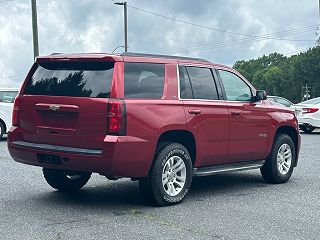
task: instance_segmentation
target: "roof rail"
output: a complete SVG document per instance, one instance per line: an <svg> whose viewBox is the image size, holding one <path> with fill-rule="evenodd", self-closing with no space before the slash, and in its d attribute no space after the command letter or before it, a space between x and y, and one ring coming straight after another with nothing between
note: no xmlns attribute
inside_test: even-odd
<svg viewBox="0 0 320 240"><path fill-rule="evenodd" d="M140 53L128 52L124 52L120 55L123 56L138 57L142 57L159 58L174 59L183 60L187 60L198 61L212 63L209 61L204 59L198 58L185 57L177 56L166 55L150 54Z"/></svg>

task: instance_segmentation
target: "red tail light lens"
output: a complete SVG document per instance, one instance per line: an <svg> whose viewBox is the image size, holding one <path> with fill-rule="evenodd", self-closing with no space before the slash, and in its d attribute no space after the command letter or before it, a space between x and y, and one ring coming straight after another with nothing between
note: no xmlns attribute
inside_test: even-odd
<svg viewBox="0 0 320 240"><path fill-rule="evenodd" d="M303 112L303 114L312 113L314 113L318 111L320 109L316 108L302 108Z"/></svg>
<svg viewBox="0 0 320 240"><path fill-rule="evenodd" d="M12 126L19 126L20 122L19 115L19 107L21 96L19 95L18 94L16 98L15 98L13 110L12 119Z"/></svg>
<svg viewBox="0 0 320 240"><path fill-rule="evenodd" d="M125 104L123 100L114 99L110 99L108 104L107 123L107 133L111 135L125 135L126 131L126 113Z"/></svg>

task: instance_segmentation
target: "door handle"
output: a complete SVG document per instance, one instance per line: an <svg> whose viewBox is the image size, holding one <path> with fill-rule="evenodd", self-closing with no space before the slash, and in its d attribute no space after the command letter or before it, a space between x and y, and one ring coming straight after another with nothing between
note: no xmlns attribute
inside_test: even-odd
<svg viewBox="0 0 320 240"><path fill-rule="evenodd" d="M239 111L233 111L232 110L231 115L237 117L241 115L241 112Z"/></svg>
<svg viewBox="0 0 320 240"><path fill-rule="evenodd" d="M197 109L192 109L188 110L188 112L189 114L198 115L201 113L201 110Z"/></svg>

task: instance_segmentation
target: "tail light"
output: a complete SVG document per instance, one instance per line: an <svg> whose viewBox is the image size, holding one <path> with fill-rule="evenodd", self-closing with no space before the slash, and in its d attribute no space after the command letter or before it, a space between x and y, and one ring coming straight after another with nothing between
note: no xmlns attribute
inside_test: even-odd
<svg viewBox="0 0 320 240"><path fill-rule="evenodd" d="M301 113L305 114L310 113L314 113L318 111L320 109L316 108L302 108L303 112Z"/></svg>
<svg viewBox="0 0 320 240"><path fill-rule="evenodd" d="M108 103L107 122L107 134L114 135L125 135L126 131L126 108L125 103L123 100L115 99L110 99Z"/></svg>
<svg viewBox="0 0 320 240"><path fill-rule="evenodd" d="M12 119L12 126L19 126L20 122L19 113L19 108L21 96L19 95L18 94L16 98L15 98L13 110Z"/></svg>

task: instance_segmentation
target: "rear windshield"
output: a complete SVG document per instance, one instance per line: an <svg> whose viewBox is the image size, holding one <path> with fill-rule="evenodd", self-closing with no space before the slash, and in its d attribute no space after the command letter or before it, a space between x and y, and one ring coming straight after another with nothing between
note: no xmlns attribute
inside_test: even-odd
<svg viewBox="0 0 320 240"><path fill-rule="evenodd" d="M114 63L108 62L47 62L43 63L39 63L32 77L28 81L24 92L25 94L34 95L61 96L81 97L100 98L108 98L110 94L111 83L113 75Z"/></svg>
<svg viewBox="0 0 320 240"><path fill-rule="evenodd" d="M0 102L11 103L13 103L15 98L18 93L18 91L0 91Z"/></svg>

